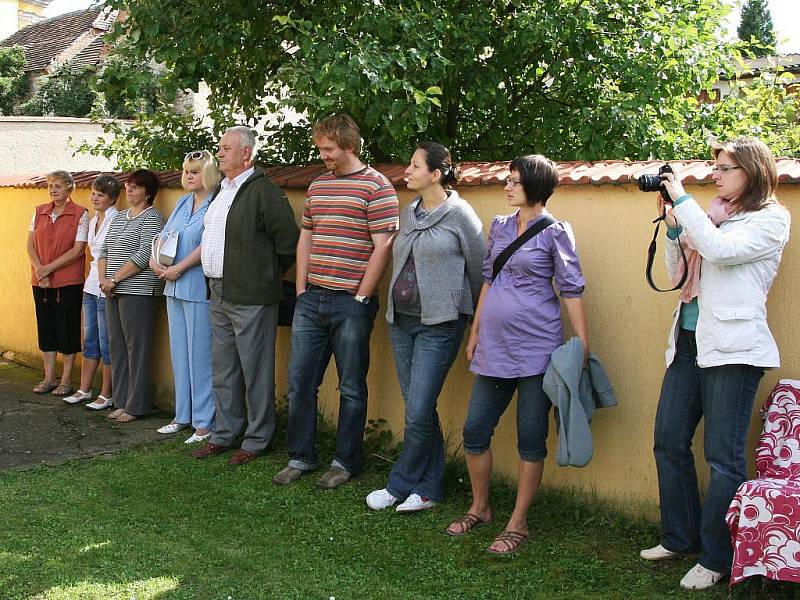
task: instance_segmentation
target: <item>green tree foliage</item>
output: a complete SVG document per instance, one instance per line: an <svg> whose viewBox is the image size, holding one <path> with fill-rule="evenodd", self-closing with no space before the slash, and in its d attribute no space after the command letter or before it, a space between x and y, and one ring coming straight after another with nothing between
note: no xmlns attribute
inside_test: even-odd
<svg viewBox="0 0 800 600"><path fill-rule="evenodd" d="M53 73L46 77L32 98L19 107L18 112L25 115L49 115L75 117L87 117L90 113L97 98L96 94L92 88L92 82L96 72L95 67L90 65L74 66L67 64L54 69Z"/></svg>
<svg viewBox="0 0 800 600"><path fill-rule="evenodd" d="M739 39L751 45L748 52L755 56L767 56L775 53L777 41L772 19L767 0L746 0L742 7L740 24L737 30Z"/></svg>
<svg viewBox="0 0 800 600"><path fill-rule="evenodd" d="M191 132L191 143L216 135L234 120L254 125L265 115L272 115L260 158L269 162L304 163L313 155L307 124L337 111L349 112L361 126L368 158L375 160L405 160L418 140L433 139L449 145L460 160L501 160L525 152L541 152L559 160L664 157L706 155L703 138L692 147L686 134L700 109L696 96L717 79L719 67L730 59L728 49L720 45L715 33L726 11L720 0L435 0L392 2L385 0L213 0L205 3L162 0L109 0L114 7L129 10L129 18L119 23L117 33L130 41L131 60L154 61L167 67L175 89L195 89L201 79L211 88L210 109L217 131L204 130L184 119L180 127L169 128L150 119L139 119L128 134L131 139L144 139L155 128L163 134L162 145L173 148L172 158L160 153L157 163L177 167L190 143L166 135ZM154 164L146 153L138 155L144 164ZM292 115L305 117L299 124Z"/></svg>
<svg viewBox="0 0 800 600"><path fill-rule="evenodd" d="M20 46L0 47L0 114L8 115L12 113L14 105L25 95L27 89L27 82L24 70L25 60L24 49Z"/></svg>
<svg viewBox="0 0 800 600"><path fill-rule="evenodd" d="M127 40L122 40L113 49L104 62L93 84L94 90L102 97L102 101L95 112L95 116L128 119L132 119L139 115L152 115L161 107L160 103L165 96L174 95L175 90L168 89L168 84L148 61L136 58L134 53L130 51Z"/></svg>

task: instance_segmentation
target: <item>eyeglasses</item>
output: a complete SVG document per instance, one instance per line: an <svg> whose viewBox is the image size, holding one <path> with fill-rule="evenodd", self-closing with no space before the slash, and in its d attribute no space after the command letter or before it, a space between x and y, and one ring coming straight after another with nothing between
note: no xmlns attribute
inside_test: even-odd
<svg viewBox="0 0 800 600"><path fill-rule="evenodd" d="M723 175L733 170L741 169L741 166L723 165L716 165L712 168L712 172L721 172Z"/></svg>
<svg viewBox="0 0 800 600"><path fill-rule="evenodd" d="M207 151L203 150L204 151L191 151L185 155L184 160L199 160L203 159L207 155L211 154Z"/></svg>
<svg viewBox="0 0 800 600"><path fill-rule="evenodd" d="M511 185L512 188L516 188L517 186L521 184L521 182L518 178L517 180L510 178L512 177L507 177L504 181L504 187Z"/></svg>

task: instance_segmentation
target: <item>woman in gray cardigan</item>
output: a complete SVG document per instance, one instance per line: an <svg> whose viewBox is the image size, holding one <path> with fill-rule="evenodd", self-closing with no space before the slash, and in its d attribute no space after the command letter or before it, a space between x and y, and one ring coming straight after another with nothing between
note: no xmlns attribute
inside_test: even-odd
<svg viewBox="0 0 800 600"><path fill-rule="evenodd" d="M399 502L396 512L413 512L433 507L442 501L445 448L437 411L437 400L447 374L460 348L467 317L473 314L482 284L481 269L485 248L481 222L472 207L450 187L459 180L458 166L453 165L449 150L439 143L427 142L417 148L405 173L408 188L417 192L417 197L401 212L399 232L393 245L393 270L386 318L390 325L390 336L398 378L405 403L405 427L403 451L391 472L386 488L370 492L365 501L374 511L388 508Z"/></svg>

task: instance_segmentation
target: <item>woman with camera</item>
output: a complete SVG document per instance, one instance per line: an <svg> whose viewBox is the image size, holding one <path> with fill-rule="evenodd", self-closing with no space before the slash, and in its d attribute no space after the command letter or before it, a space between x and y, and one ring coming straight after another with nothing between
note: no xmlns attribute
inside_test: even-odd
<svg viewBox="0 0 800 600"><path fill-rule="evenodd" d="M715 162L712 177L718 193L707 214L685 191L676 173L664 173L661 177L672 204L659 197L658 208L668 224L666 258L669 275L677 282L688 265L688 272L671 328L666 356L666 367L656 417L654 450L658 474L662 525L662 543L639 554L646 560L662 560L699 552L698 562L679 582L683 589L706 589L716 584L731 567L732 549L724 515L739 485L746 480L745 443L755 395L765 369L779 366L778 349L766 322L766 297L776 274L790 230L790 216L774 195L778 179L775 161L765 144L754 138L739 138L711 146ZM701 505L691 443L699 420L704 419L704 455L712 473ZM686 252L686 265L681 258L680 244Z"/></svg>
<svg viewBox="0 0 800 600"><path fill-rule="evenodd" d="M497 555L513 554L529 536L527 515L542 480L551 402L543 391L543 378L552 354L563 342L563 334L560 296L574 330L583 342L585 361L589 351L588 330L581 296L585 285L570 224L552 218L544 208L558 183L558 172L554 163L540 154L513 159L505 186L508 204L516 209L515 213L496 217L491 227L483 270L484 279L466 350L475 377L463 434L464 448L472 490L472 503L466 514L448 526L447 534L460 536L491 522L494 517L488 496L493 463L491 440L500 418L517 391L518 487L514 510L504 529L486 550Z"/></svg>

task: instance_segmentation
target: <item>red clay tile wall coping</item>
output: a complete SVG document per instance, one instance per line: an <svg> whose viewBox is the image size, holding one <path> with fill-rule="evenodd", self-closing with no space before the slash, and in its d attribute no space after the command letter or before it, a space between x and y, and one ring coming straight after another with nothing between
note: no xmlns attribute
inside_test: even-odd
<svg viewBox="0 0 800 600"><path fill-rule="evenodd" d="M656 173L663 161L600 161L596 162L558 162L560 185L580 185L627 184L644 173ZM462 162L461 166L462 178L460 186L501 185L508 172L508 162ZM314 178L325 172L323 165L303 166L275 166L264 169L277 186L289 189L305 189ZM712 161L691 160L670 162L681 172L684 183L695 184L710 184ZM29 188L46 188L45 175L0 175L0 187ZM800 183L800 159L782 158L777 160L780 183ZM395 186L405 187L403 175L406 166L402 164L377 164L376 168L390 179ZM181 171L159 172L162 187L180 188ZM102 172L92 171L73 172L78 188L89 188L92 181ZM115 173L123 183L127 179L128 173Z"/></svg>

